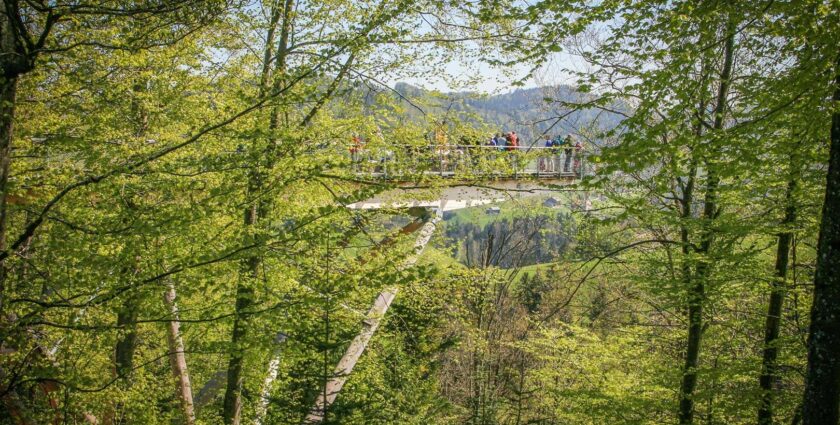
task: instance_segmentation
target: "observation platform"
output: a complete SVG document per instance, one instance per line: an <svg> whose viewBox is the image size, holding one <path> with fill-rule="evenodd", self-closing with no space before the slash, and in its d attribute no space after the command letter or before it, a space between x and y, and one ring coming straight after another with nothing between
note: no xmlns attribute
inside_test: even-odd
<svg viewBox="0 0 840 425"><path fill-rule="evenodd" d="M393 187L369 199L349 205L353 209L408 208L416 207L431 208L448 211L533 196L547 195L565 186L573 185L583 177L594 174L594 166L587 161L587 155L579 150L559 148L534 147L502 148L491 146L468 146L449 145L423 148L409 148L399 153L389 149L368 152L362 150L351 152L353 169L356 175L367 179L383 181Z"/></svg>

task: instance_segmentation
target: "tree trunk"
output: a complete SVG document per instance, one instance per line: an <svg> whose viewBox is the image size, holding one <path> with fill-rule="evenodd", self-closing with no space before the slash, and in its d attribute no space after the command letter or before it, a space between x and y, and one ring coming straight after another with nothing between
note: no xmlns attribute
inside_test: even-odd
<svg viewBox="0 0 840 425"><path fill-rule="evenodd" d="M118 313L117 324L121 326L124 330L116 345L115 356L116 373L118 378L123 378L129 374L133 367L133 357L135 352L137 335L137 322L140 300L140 296L132 291L126 298L122 307ZM147 90L147 81L141 80L134 83L132 90L133 96L131 104L131 111L134 118L134 135L137 140L142 140L147 134L149 119L148 110L142 105L142 99L138 96ZM138 273L138 253L130 252L129 260L133 265L129 268L125 269L124 276L131 280ZM137 207L131 199L126 199L125 204L128 215L133 216ZM129 249L134 242L130 239L125 241Z"/></svg>
<svg viewBox="0 0 840 425"><path fill-rule="evenodd" d="M119 331L114 351L114 374L119 386L126 388L130 386L129 376L134 368L134 359L137 337L137 322L139 310L139 300L136 293L130 293L124 301L117 314L117 324ZM106 407L102 415L103 423L107 425L125 422L122 416L123 403L118 401ZM130 276L129 271L125 270L121 273L125 276Z"/></svg>
<svg viewBox="0 0 840 425"><path fill-rule="evenodd" d="M138 301L135 295L130 295L118 313L117 324L121 330L121 334L116 344L115 353L115 367L116 375L119 379L123 379L127 377L133 369L133 360L135 351L137 335L136 326L138 315Z"/></svg>
<svg viewBox="0 0 840 425"><path fill-rule="evenodd" d="M263 60L260 84L260 90L259 95L261 98L265 96L271 80L271 65L273 61L275 36L276 30L281 14L281 9L279 5L280 0L273 0L272 2L270 19L266 37L266 43Z"/></svg>
<svg viewBox="0 0 840 425"><path fill-rule="evenodd" d="M14 120L17 85L17 78L7 78L0 76L0 252L7 249L8 218L7 201L9 193L8 187L12 150L13 124ZM0 259L0 318L5 318L5 295L7 282L8 266L4 261Z"/></svg>
<svg viewBox="0 0 840 425"><path fill-rule="evenodd" d="M15 114L15 109L17 85L18 78L0 78L0 121L0 196L0 230L0 250L6 250L7 240L8 213L7 209L8 181L10 170L14 116Z"/></svg>
<svg viewBox="0 0 840 425"><path fill-rule="evenodd" d="M240 424L242 403L241 394L243 382L242 372L245 348L244 346L249 324L247 312L253 304L253 300L255 293L251 282L258 277L261 260L259 256L253 256L245 260L243 275L237 287L234 324L233 328L231 353L227 370L227 385L225 393L223 408L223 415L224 423L236 425ZM256 222L257 208L254 204L247 213L245 220L247 226L253 226Z"/></svg>
<svg viewBox="0 0 840 425"><path fill-rule="evenodd" d="M767 315L765 321L765 331L762 369L759 381L761 392L758 411L758 425L773 425L773 384L776 379L778 344L784 297L787 289L787 274L789 262L789 255L793 232L787 228L792 225L796 219L796 209L793 203L793 195L797 185L796 179L792 178L788 183L785 196L786 203L785 214L781 224L785 228L778 236L777 250L775 266L775 278L772 283ZM795 161L791 161L791 167L798 167Z"/></svg>
<svg viewBox="0 0 840 425"><path fill-rule="evenodd" d="M342 358L334 369L332 378L328 380L323 390L319 395L313 407L303 422L313 424L322 422L326 416L327 410L336 398L356 364L361 357L368 343L377 330L383 318L397 294L397 288L392 288L383 291L378 294L373 305L367 313L362 323L362 330L351 342ZM414 247L414 253L405 260L400 267L404 269L413 266L419 258L434 233L436 225L441 218L439 210L438 215L426 223L421 229Z"/></svg>
<svg viewBox="0 0 840 425"><path fill-rule="evenodd" d="M139 311L139 299L136 293L128 295L117 314L117 324L119 332L114 352L114 373L119 385L125 388L129 388L131 383L129 376L134 368L134 359L137 337L137 322ZM118 402L108 408L103 415L103 419L106 424L119 423L123 422L122 414L123 402ZM128 271L123 274L128 275Z"/></svg>
<svg viewBox="0 0 840 425"><path fill-rule="evenodd" d="M11 163L13 128L15 114L17 83L19 73L11 72L21 59L19 39L11 21L12 14L7 9L10 5L3 1L0 5L0 57L3 72L0 76L0 251L5 251L7 247L8 220L7 199L9 194L8 181ZM7 267L4 261L0 259L0 318L5 318L4 310L5 306L4 298L6 281Z"/></svg>
<svg viewBox="0 0 840 425"><path fill-rule="evenodd" d="M170 363L173 375L177 382L177 390L176 394L179 398L184 418L184 423L188 425L193 425L195 422L195 417L191 385L184 350L184 344L181 336L178 309L175 302L176 292L172 282L167 282L167 287L163 298L167 308L170 312L172 319L167 324L167 336L170 355Z"/></svg>
<svg viewBox="0 0 840 425"><path fill-rule="evenodd" d="M241 395L243 382L242 371L245 349L244 345L249 325L247 310L253 305L255 293L251 283L258 278L262 259L258 254L244 259L240 281L237 287L234 322L232 337L232 349L227 371L227 381L222 414L225 425L238 425L241 420L242 399ZM263 164L268 168L273 164L274 136L279 123L277 106L271 113L269 128L270 135L264 157L256 159L254 167L249 178L248 195L252 203L245 209L244 220L245 227L253 229L264 214L265 205L259 198L264 185ZM291 28L292 0L285 0L282 15L283 25L281 29L281 39L277 50L276 71L273 77L275 88L281 87L284 72L287 49ZM271 66L272 55L276 26L279 21L279 2L273 2L270 25L268 30L261 81L260 94L264 95L267 91ZM245 246L253 244L253 237L246 235Z"/></svg>
<svg viewBox="0 0 840 425"><path fill-rule="evenodd" d="M694 412L694 393L697 382L697 372L703 328L703 305L705 301L706 281L710 272L709 258L714 236L712 225L719 211L717 199L720 178L713 162L719 155L720 148L713 146L705 162L707 175L706 179L703 216L704 226L700 241L699 254L704 256L697 265L696 272L688 293L688 326L687 345L681 387L678 419L681 425L693 424ZM723 127L733 66L735 29L734 20L730 18L726 26L723 68L720 75L720 83L715 108L713 129L720 131Z"/></svg>
<svg viewBox="0 0 840 425"><path fill-rule="evenodd" d="M823 208L817 252L817 260L814 281L814 297L811 312L808 346L808 361L803 402L803 425L834 425L840 422L840 341L840 211L840 112L836 111L840 103L840 54L838 54L835 69L835 91L833 97L834 110L830 135L830 149L826 191Z"/></svg>
<svg viewBox="0 0 840 425"><path fill-rule="evenodd" d="M284 0L282 15L282 24L278 46L277 53L276 71L273 80L273 90L274 94L284 88L286 83L285 74L287 70L288 46L292 31L292 25L294 6L294 0ZM281 113L285 112L285 108L274 107L270 119L270 132L280 127ZM288 117L284 114L284 124L288 125ZM269 147L269 153L275 147L273 142Z"/></svg>
<svg viewBox="0 0 840 425"><path fill-rule="evenodd" d="M7 216L7 200L8 190L7 185L11 159L11 152L17 83L17 78L8 78L0 76L0 251L6 250ZM9 393L3 397L3 401L9 415L15 424L26 424L16 393ZM0 260L0 329L5 330L7 317L5 313L5 302L7 267L4 261ZM0 378L7 373L0 367Z"/></svg>

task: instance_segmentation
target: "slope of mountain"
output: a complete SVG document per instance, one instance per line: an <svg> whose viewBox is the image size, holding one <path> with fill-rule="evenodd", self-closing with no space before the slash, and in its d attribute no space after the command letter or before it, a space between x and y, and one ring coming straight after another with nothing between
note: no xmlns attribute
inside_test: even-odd
<svg viewBox="0 0 840 425"><path fill-rule="evenodd" d="M554 100L566 102L584 102L591 97L578 92L568 86L555 86L520 89L505 94L486 96L471 92L438 93L429 91L404 83L397 83L394 88L399 95L416 105L420 105L428 113L432 113L440 120L453 119L457 118L469 122L486 125L490 132L499 132L516 131L525 144L538 143L541 136L546 133L552 136L578 133L583 129L593 127L604 129L614 128L621 123L621 115L605 112L592 108L574 111L560 106ZM409 114L418 119L423 115L413 107L408 107ZM401 100L406 106L410 106L406 100Z"/></svg>

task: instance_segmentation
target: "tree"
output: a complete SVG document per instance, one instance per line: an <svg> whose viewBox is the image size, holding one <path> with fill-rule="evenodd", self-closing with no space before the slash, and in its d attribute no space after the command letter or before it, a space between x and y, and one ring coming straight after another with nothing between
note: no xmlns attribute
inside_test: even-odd
<svg viewBox="0 0 840 425"><path fill-rule="evenodd" d="M816 122L803 111L818 104L825 91L804 81L821 80L803 68L824 70L822 39L814 48L802 46L797 38L809 32L796 16L806 10L824 9L816 4L791 6L771 3L756 5L733 2L695 4L652 1L617 5L558 4L544 1L535 9L562 11L578 18L577 24L593 26L564 44L590 66L584 71L569 68L567 72L578 77L578 89L592 95L579 101L556 102L568 111L594 107L626 116L621 125L598 136L606 142L601 153L600 179L593 182L601 191L615 191L611 199L621 211L615 220L632 220L627 228L631 241L653 234L660 244L662 256L643 256L654 271L649 277L687 310L688 330L683 359L679 416L680 423L693 423L697 404L705 397L708 418L713 414L714 390L698 389L698 378L704 370L714 376L719 366L716 359L704 365L700 352L701 335L712 333L716 317L707 312L720 309L720 294L737 285L752 268L729 268L756 256L744 241L765 230L762 217L740 206L740 202L760 202L768 191L775 191L781 180L766 179L761 167L779 134L811 141L813 134L799 126L799 122ZM620 13L623 19L617 27L600 28L596 26ZM812 194L816 188L810 174L803 193ZM794 208L801 208L809 203L796 196ZM550 23L543 27L555 34L562 34ZM812 161L811 146L805 147L807 162ZM769 397L766 374L763 397ZM778 303L780 294L775 287L773 297ZM768 340L777 339L769 329ZM679 245L678 253L668 248ZM569 114L558 115L558 122Z"/></svg>
<svg viewBox="0 0 840 425"><path fill-rule="evenodd" d="M803 403L803 423L807 425L814 424L831 424L840 422L840 355L840 327L837 320L840 306L840 277L836 272L840 266L840 251L838 245L840 238L840 183L840 114L837 110L837 106L840 101L840 55L838 55L834 71L835 76L831 124L829 164L817 253L817 263L814 279L814 299L811 312L811 323L809 328L808 365Z"/></svg>
<svg viewBox="0 0 840 425"><path fill-rule="evenodd" d="M214 18L225 2L162 2L136 5L130 2L115 1L110 4L82 2L62 3L26 2L22 5L17 1L4 1L0 18L0 48L4 54L0 66L3 70L3 79L0 86L4 109L0 113L0 198L0 248L3 252L0 264L10 255L8 251L18 249L27 236L19 237L9 247L7 198L12 194L8 187L12 152L13 126L17 96L18 78L34 70L42 56L60 54L80 46L96 45L106 49L141 49L150 45L160 45L172 42ZM128 43L110 44L102 38L109 36L115 27L123 31L122 36ZM88 31L74 31L78 19L86 20L82 27L88 27ZM145 33L136 30L152 22ZM5 278L5 270L0 276L0 282ZM3 307L3 302L0 298L0 311ZM0 296L4 285L0 284Z"/></svg>

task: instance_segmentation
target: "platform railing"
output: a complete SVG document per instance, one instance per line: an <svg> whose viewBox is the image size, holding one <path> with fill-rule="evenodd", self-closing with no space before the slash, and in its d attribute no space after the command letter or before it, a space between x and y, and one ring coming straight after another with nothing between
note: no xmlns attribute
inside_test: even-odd
<svg viewBox="0 0 840 425"><path fill-rule="evenodd" d="M433 146L373 147L360 147L351 146L348 150L354 172L382 178L395 178L419 174L430 174L445 177L541 177L545 178L558 177L567 177L580 178L592 173L592 167L588 164L586 152L577 148L531 146L506 147L478 145L431 145Z"/></svg>

